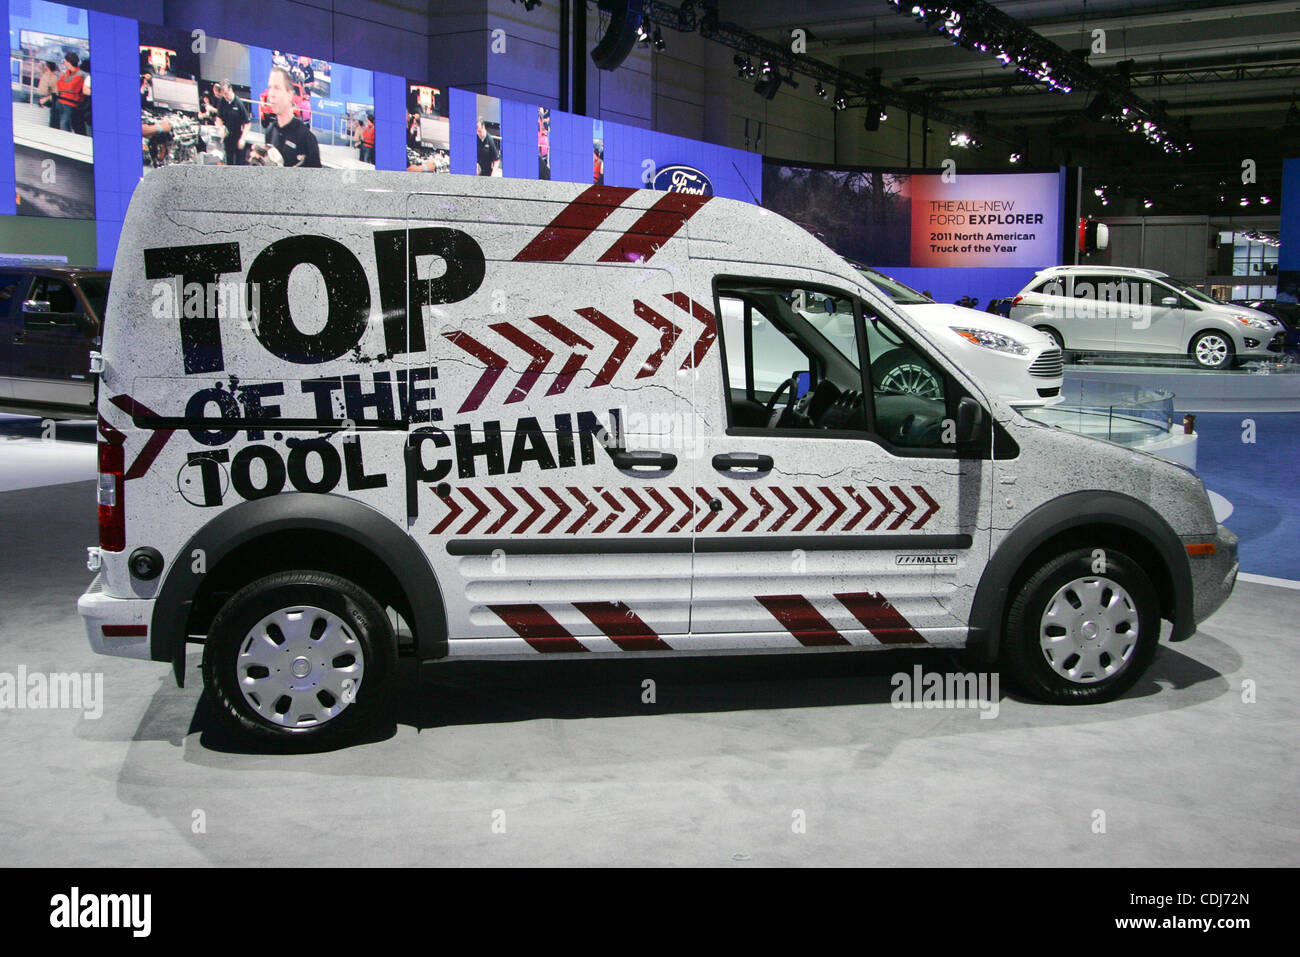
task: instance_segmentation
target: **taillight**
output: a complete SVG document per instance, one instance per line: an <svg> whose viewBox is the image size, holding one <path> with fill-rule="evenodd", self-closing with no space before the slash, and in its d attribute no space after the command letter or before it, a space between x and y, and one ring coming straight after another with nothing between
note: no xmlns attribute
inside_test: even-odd
<svg viewBox="0 0 1300 957"><path fill-rule="evenodd" d="M125 545L124 482L124 447L120 444L112 444L101 440L98 444L98 484L97 493L100 548L106 551L122 551Z"/></svg>
<svg viewBox="0 0 1300 957"><path fill-rule="evenodd" d="M1013 306L1018 304L1024 299L1023 295L1018 295L1010 301L1010 305Z"/></svg>

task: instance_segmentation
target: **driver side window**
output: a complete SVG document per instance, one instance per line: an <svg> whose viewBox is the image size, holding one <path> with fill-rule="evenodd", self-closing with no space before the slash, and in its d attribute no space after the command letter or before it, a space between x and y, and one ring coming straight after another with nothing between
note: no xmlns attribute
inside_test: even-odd
<svg viewBox="0 0 1300 957"><path fill-rule="evenodd" d="M863 430L866 426L856 332L856 317L853 299L754 280L719 283L717 304L726 377L729 423L732 427L788 430Z"/></svg>

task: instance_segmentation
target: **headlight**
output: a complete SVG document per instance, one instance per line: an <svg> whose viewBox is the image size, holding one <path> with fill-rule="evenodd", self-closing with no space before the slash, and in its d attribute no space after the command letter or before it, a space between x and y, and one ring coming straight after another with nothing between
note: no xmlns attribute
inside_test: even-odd
<svg viewBox="0 0 1300 957"><path fill-rule="evenodd" d="M987 330L968 328L950 327L956 334L977 345L997 351L1020 355L1026 355L1029 350L1027 346L1008 336Z"/></svg>
<svg viewBox="0 0 1300 957"><path fill-rule="evenodd" d="M1262 319L1238 315L1233 317L1244 324L1257 328L1264 329L1272 329L1272 321Z"/></svg>

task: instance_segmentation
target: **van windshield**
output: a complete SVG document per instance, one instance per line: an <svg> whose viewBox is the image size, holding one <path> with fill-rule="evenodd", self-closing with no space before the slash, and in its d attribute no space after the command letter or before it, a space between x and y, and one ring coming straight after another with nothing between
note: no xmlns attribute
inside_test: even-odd
<svg viewBox="0 0 1300 957"><path fill-rule="evenodd" d="M890 298L897 305L910 305L931 304L933 300L900 282L870 268L859 267L867 281Z"/></svg>

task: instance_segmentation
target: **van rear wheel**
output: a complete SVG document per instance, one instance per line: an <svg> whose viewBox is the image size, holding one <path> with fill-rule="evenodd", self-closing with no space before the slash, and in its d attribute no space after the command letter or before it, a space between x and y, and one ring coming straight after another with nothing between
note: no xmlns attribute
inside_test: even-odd
<svg viewBox="0 0 1300 957"><path fill-rule="evenodd" d="M370 724L388 699L395 669L396 643L386 614L378 602L358 585L331 573L301 570L276 573L253 582L236 592L218 612L209 630L203 656L204 683L225 725L242 736L306 744L341 740Z"/></svg>
<svg viewBox="0 0 1300 957"><path fill-rule="evenodd" d="M1070 704L1085 704L1112 700L1130 688L1148 668L1158 643L1161 623L1157 593L1148 576L1132 558L1112 548L1077 549L1056 557L1030 576L1019 589L1010 605L1002 648L1002 664L1012 681L1025 693L1043 702Z"/></svg>

